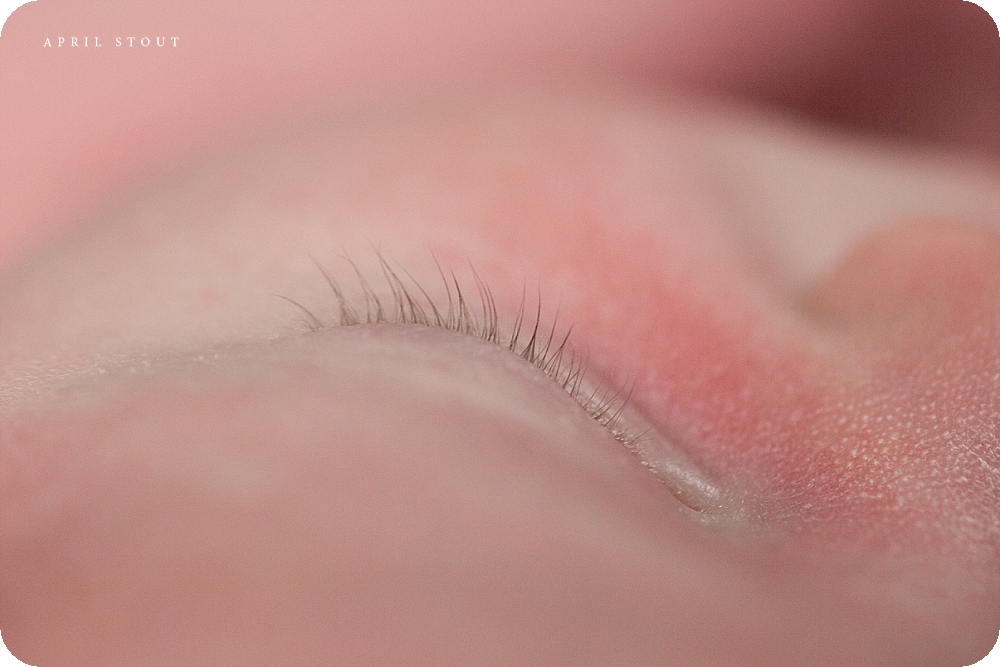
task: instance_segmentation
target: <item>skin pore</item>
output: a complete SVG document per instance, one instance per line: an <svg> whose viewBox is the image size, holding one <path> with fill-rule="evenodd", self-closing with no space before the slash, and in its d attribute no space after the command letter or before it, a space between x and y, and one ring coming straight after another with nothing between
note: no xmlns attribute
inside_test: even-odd
<svg viewBox="0 0 1000 667"><path fill-rule="evenodd" d="M7 270L0 282L0 628L11 651L30 664L521 663L967 665L988 651L1000 626L1000 457L997 440L1000 176L991 164L947 152L896 147L772 114L649 93L542 92L529 88L369 99L295 118L188 162L106 208L99 217ZM644 434L640 461L547 375L501 346L442 328L400 324L337 326L339 305L317 262L362 312L365 298L347 255L386 303L393 303L379 255L446 309L441 269L474 296L477 277L490 289L501 327L508 335L521 307L558 341L567 332L592 386L629 389L625 424ZM721 509L698 513L674 496L680 483L654 469L671 462L722 491ZM288 298L326 325L310 332Z"/></svg>

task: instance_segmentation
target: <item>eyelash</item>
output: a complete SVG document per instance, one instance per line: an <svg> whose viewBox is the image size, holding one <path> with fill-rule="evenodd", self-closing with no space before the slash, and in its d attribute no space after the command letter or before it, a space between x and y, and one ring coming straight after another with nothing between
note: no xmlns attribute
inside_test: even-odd
<svg viewBox="0 0 1000 667"><path fill-rule="evenodd" d="M454 271L446 271L434 257L447 297L447 311L440 308L424 287L407 271L400 267L411 285L407 284L380 253L375 251L383 279L391 294L391 303L380 297L354 261L347 257L342 258L350 264L364 299L364 308L360 309L351 304L344 291L317 260L313 260L335 297L339 311L337 324L327 324L299 302L280 294L273 295L290 303L306 316L301 322L311 332L334 326L349 326L381 324L403 324L439 328L476 337L504 348L526 360L547 375L617 440L632 450L645 434L634 435L622 422L622 417L632 390L612 389L600 383L588 390L586 358L581 359L569 343L573 326L568 327L555 349L558 310L546 335L539 335L543 320L540 289L530 335L524 343L526 325L530 320L526 310L526 289L522 290L521 302L508 336L504 334L493 293L470 264L470 268L478 299L478 308L469 302Z"/></svg>

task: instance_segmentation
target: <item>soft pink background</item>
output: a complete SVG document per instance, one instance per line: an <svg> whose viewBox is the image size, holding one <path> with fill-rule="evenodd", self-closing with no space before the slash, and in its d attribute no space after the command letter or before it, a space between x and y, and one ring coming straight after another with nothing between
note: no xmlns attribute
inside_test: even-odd
<svg viewBox="0 0 1000 667"><path fill-rule="evenodd" d="M79 2L39 0L19 8L4 27L0 55L0 265L101 207L103 201L197 148L300 109L355 95L456 84L596 85L678 87L740 95L865 129L958 145L996 158L1000 151L1000 45L992 19L976 5L955 0L936 2L835 0L734 2L724 0L601 2L474 1L304 2ZM114 47L115 36L151 37L153 47ZM69 48L69 38L97 35L103 48ZM155 47L155 36L180 37L178 47ZM63 48L43 48L44 39L68 38Z"/></svg>

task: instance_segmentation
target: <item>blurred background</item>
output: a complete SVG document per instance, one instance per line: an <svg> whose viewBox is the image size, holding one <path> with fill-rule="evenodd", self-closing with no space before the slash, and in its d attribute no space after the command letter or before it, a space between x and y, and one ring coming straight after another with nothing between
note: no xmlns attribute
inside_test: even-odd
<svg viewBox="0 0 1000 667"><path fill-rule="evenodd" d="M39 0L20 7L7 22L0 45L0 267L98 209L104 201L189 155L286 117L365 96L429 93L440 87L586 88L685 92L765 106L860 133L967 153L976 159L1000 163L1000 40L991 17L979 6L959 0L765 0L597 1L521 0L499 3L486 0L297 2L257 1L73 2L69 0Z"/></svg>

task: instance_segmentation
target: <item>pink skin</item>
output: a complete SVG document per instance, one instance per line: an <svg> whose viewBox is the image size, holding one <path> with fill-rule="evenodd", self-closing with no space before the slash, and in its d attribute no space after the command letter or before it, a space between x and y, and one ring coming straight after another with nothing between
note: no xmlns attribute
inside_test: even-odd
<svg viewBox="0 0 1000 667"><path fill-rule="evenodd" d="M0 285L0 373L5 456L0 535L0 629L13 652L31 664L171 662L552 662L718 664L970 664L990 648L1000 627L1000 503L994 397L1000 384L998 350L1000 175L980 163L868 145L844 135L818 136L786 120L617 93L414 95L397 90L375 102L353 102L195 161L120 204L106 206L100 220L10 269ZM348 286L351 274L336 255L346 250L370 276L377 270L369 240L441 299L430 251L461 274L468 259L495 293L502 322L511 323L525 282L541 291L545 318L574 323L573 344L589 351L593 373L611 384L634 379L631 406L729 494L724 517L701 520L542 374L499 349L441 331L398 328L330 330L305 337L286 328L300 313L269 294L288 295L329 321L336 306L310 254ZM553 65L546 75L593 89L608 78L565 54L598 52L600 16L560 43L554 21L512 13L506 18L541 46L528 57L502 39L462 66L486 68L486 54L507 54L482 79L517 81L521 57ZM759 80L764 64L739 65L727 29L705 12L719 39L677 44L669 54L650 46L692 18L622 13L620 21L661 26L628 43L637 55L680 78L698 48L716 54L705 80ZM506 25L460 32L416 68L425 82L464 80L445 56ZM30 166L15 219L26 225L72 205L43 206ZM110 175L110 157L67 187L79 207ZM767 19L788 8L759 9L766 43L794 45L797 26ZM366 39L345 46L343 81L360 81ZM390 87L405 59L390 54L367 66ZM431 24L466 15L442 4ZM78 152L61 163L68 172L88 159ZM180 150L162 143L145 160ZM205 103L213 119L235 113ZM178 123L162 133L198 131Z"/></svg>

